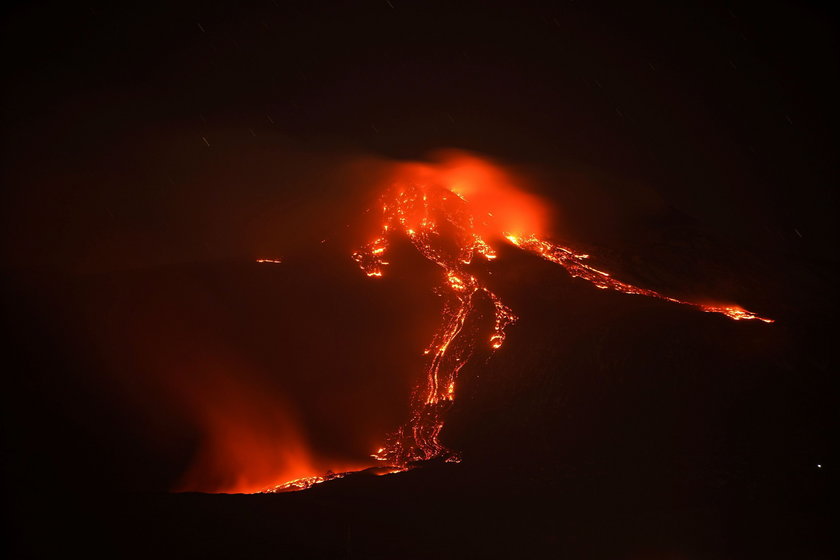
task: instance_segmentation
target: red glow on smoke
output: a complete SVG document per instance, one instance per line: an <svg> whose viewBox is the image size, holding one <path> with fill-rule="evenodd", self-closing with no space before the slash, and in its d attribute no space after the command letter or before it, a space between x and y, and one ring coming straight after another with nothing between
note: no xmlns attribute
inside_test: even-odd
<svg viewBox="0 0 840 560"><path fill-rule="evenodd" d="M394 164L384 190L394 185L421 186L428 188L442 188L469 204L464 208L472 222L471 227L476 234L496 239L503 232L518 234L547 234L549 206L537 197L522 190L523 178L517 178L509 171L487 159L463 151L445 150L435 153L435 163L407 162ZM406 216L408 228L419 229L422 208L417 207L418 214Z"/></svg>
<svg viewBox="0 0 840 560"><path fill-rule="evenodd" d="M338 462L313 453L305 435L306 430L294 416L294 408L277 395L267 395L256 388L236 381L234 377L224 372L208 375L203 375L208 382L201 391L192 391L184 396L202 439L188 469L175 490L221 493L253 493L272 487L279 481L320 480L329 468L336 469ZM340 467L344 471L361 469L369 465L343 463ZM299 489L291 484L285 489Z"/></svg>
<svg viewBox="0 0 840 560"><path fill-rule="evenodd" d="M243 386L220 387L211 394L207 392L194 400L192 409L203 437L190 466L177 490L184 491L246 493L258 491L280 480L290 480L318 473L299 425L281 404Z"/></svg>
<svg viewBox="0 0 840 560"><path fill-rule="evenodd" d="M363 469L375 463L359 454L337 451L325 444L323 430L310 421L315 397L303 392L290 380L303 375L298 360L309 356L293 354L282 342L283 334L267 328L277 324L251 317L250 336L265 336L265 341L281 339L277 346L290 357L277 363L286 365L286 371L268 365L264 357L249 355L241 343L231 339L226 325L246 320L241 312L218 301L218 292L200 284L188 284L188 291L179 282L168 276L162 284L140 283L150 294L122 286L124 296L110 301L104 309L90 310L101 353L118 385L126 388L127 407L145 422L139 429L155 452L188 454L185 469L170 489L179 492L251 493L270 488L280 491L302 487L298 484L276 489L278 482L325 478L330 469L340 472ZM257 298L236 298L237 305L253 303ZM358 432L337 430L340 435L358 438ZM352 410L338 404L340 412ZM290 309L288 319L296 317Z"/></svg>

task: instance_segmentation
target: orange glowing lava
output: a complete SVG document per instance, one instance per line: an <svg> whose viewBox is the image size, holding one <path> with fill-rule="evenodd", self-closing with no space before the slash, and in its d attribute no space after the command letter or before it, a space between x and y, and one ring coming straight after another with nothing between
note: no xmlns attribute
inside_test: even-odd
<svg viewBox="0 0 840 560"><path fill-rule="evenodd" d="M378 236L354 254L353 258L369 277L381 277L388 264L387 255L391 239L396 235L405 236L424 257L441 268L443 280L438 292L444 298L442 322L425 352L428 358L423 379L413 394L409 421L386 438L386 443L372 455L394 467L435 458L458 461L457 454L444 447L439 439L444 423L444 415L454 398L458 374L481 344L486 344L491 352L503 346L506 328L518 318L486 285L470 265L475 259L494 260L498 255L491 244L504 239L515 246L562 266L571 276L588 281L598 288L646 296L691 306L703 311L719 313L736 320L749 319L773 322L735 305L709 305L686 302L614 279L609 273L590 266L586 261L589 256L544 239L546 206L536 198L519 190L514 179L494 164L474 156L450 151L436 163L396 163L380 202L383 222ZM490 304L494 312L491 332L481 333L472 323L479 319L481 302Z"/></svg>
<svg viewBox="0 0 840 560"><path fill-rule="evenodd" d="M506 239L515 246L532 252L547 260L563 266L572 277L581 278L590 282L600 289L610 289L628 294L637 294L691 306L703 311L723 314L735 320L750 319L755 319L772 324L772 319L763 318L736 305L717 305L693 303L679 300L648 289L640 288L612 278L610 274L593 267L585 262L589 255L576 253L570 249L538 238L534 235L518 236L511 234L506 234Z"/></svg>

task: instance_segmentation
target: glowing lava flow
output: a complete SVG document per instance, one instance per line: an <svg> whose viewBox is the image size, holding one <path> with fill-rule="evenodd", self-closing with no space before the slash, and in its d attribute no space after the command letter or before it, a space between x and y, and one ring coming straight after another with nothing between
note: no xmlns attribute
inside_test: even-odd
<svg viewBox="0 0 840 560"><path fill-rule="evenodd" d="M374 457L389 464L403 466L411 462L443 457L451 461L458 461L457 455L443 446L439 440L444 413L454 398L457 375L476 349L476 336L473 329L465 327L477 312L481 299L491 303L494 310L494 324L489 339L490 348L498 349L505 339L505 328L517 319L510 309L491 291L466 269L476 255L489 261L496 258L496 253L476 230L474 217L469 214L466 200L444 188L409 185L402 188L396 187L382 203L385 222L381 236L352 256L368 276L380 277L387 262L384 258L388 248L389 234L398 231L405 234L421 254L444 270L446 281L438 292L444 299L443 322L424 354L429 355L424 384L414 392L410 420L387 439L386 445L375 452ZM447 230L447 236L440 235L442 227ZM450 237L456 241L453 247Z"/></svg>
<svg viewBox="0 0 840 560"><path fill-rule="evenodd" d="M590 257L585 254L578 254L569 249L540 239L533 235L521 237L511 234L505 234L506 239L516 246L534 253L549 261L559 264L565 268L572 277L581 278L590 282L600 289L610 289L628 294L643 295L672 302L691 306L706 312L713 312L725 315L735 320L754 319L769 323L775 322L771 319L763 318L736 305L715 305L701 304L683 301L660 294L652 290L637 287L615 279L605 272L588 265L584 260Z"/></svg>
<svg viewBox="0 0 840 560"><path fill-rule="evenodd" d="M327 471L323 476L309 476L296 479L264 489L258 493L271 494L293 492L310 488L318 484L362 473L375 476L384 476L403 472L408 469L401 467L370 467L365 469L335 473L331 471Z"/></svg>
<svg viewBox="0 0 840 560"><path fill-rule="evenodd" d="M318 475L299 478L265 489L260 492L268 494L290 492L304 490L321 483L342 478L349 473L335 473L329 471L322 476Z"/></svg>
<svg viewBox="0 0 840 560"><path fill-rule="evenodd" d="M424 378L413 394L409 421L386 438L386 443L372 456L393 466L406 466L413 462L439 458L457 462L458 456L440 443L439 436L444 424L444 415L454 398L458 374L479 346L481 329L474 324L482 317L482 301L491 303L494 311L493 325L486 342L492 352L503 345L506 327L517 319L513 312L467 268L476 256L491 262L498 256L486 239L490 236L506 238L513 245L564 267L570 275L589 281L598 288L647 296L692 306L704 311L720 313L735 320L750 319L773 322L735 305L706 305L686 302L622 282L586 263L588 256L542 239L533 234L523 235L508 233L492 226L494 213L460 194L464 188L442 188L457 170L450 167L429 182L410 180L398 182L386 192L382 200L383 224L379 237L352 255L354 259L369 277L382 277L386 259L392 234L403 234L423 256L443 269L444 281L438 292L444 299L442 323L425 352L428 357ZM418 176L417 169L428 175L430 167L422 167L418 164L406 164L412 177ZM489 165L472 159L471 165ZM500 206L506 206L503 197L498 200Z"/></svg>
<svg viewBox="0 0 840 560"><path fill-rule="evenodd" d="M488 263L498 259L491 243L505 239L514 246L561 266L573 277L588 281L598 288L651 297L690 306L702 311L719 313L733 319L772 322L736 305L718 305L687 302L621 281L589 264L589 256L544 239L546 206L538 200L516 188L515 183L501 168L469 154L448 152L435 164L417 163L388 164L389 184L381 199L382 222L376 238L353 254L353 258L369 277L382 277L388 264L387 257L394 235L405 237L421 255L441 269L443 280L436 293L443 298L442 321L425 351L426 361L423 378L413 391L409 420L385 439L385 444L372 455L388 466L373 469L373 474L391 474L411 468L413 463L435 459L458 461L458 455L444 446L440 440L445 414L454 400L459 373L482 346L489 354L504 345L506 328L518 319L482 279L480 262ZM324 482L352 475L354 471L328 472L322 476L307 476L264 489L269 493L302 490ZM257 259L261 263L279 263L281 259Z"/></svg>

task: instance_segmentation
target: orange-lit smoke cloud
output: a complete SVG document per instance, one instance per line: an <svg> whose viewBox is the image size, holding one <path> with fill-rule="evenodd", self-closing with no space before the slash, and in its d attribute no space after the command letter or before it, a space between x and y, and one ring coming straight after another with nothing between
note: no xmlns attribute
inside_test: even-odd
<svg viewBox="0 0 840 560"><path fill-rule="evenodd" d="M117 305L119 321L113 322L98 312L93 315L100 351L111 373L128 392L125 396L139 417L167 418L172 424L150 435L154 447L170 448L175 441L187 445L174 434L188 434L195 438L191 456L184 472L170 490L220 493L253 493L292 480L324 474L328 470L341 471L356 470L370 466L361 451L354 459L325 448L300 413L299 403L292 401L282 381L306 374L295 369L283 371L266 370L266 366L243 352L241 347L201 323L204 298L197 296L185 305L173 300L174 295L158 295L139 305L124 309ZM218 319L236 320L227 313L218 312ZM268 340L283 334L272 332Z"/></svg>
<svg viewBox="0 0 840 560"><path fill-rule="evenodd" d="M201 440L187 471L174 489L178 491L241 493L257 492L280 482L320 474L331 465L318 464L308 445L303 428L294 415L294 408L277 395L272 395L236 378L237 375L247 378L241 367L228 364L230 370L222 371L216 363L202 364L203 371L187 376L192 381L187 385L172 387L201 435Z"/></svg>
<svg viewBox="0 0 840 560"><path fill-rule="evenodd" d="M524 190L526 180L488 158L457 150L441 150L434 153L431 162L405 162L393 163L391 171L386 176L385 188L397 185L421 185L446 189L469 202L469 211L475 221L474 226L477 233L490 239L501 237L506 233L518 235L546 235L550 211L547 203Z"/></svg>

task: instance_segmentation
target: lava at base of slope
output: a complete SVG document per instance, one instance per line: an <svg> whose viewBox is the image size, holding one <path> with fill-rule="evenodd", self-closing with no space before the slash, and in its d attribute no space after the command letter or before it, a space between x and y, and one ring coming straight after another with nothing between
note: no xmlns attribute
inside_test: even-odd
<svg viewBox="0 0 840 560"><path fill-rule="evenodd" d="M316 485L337 480L348 477L365 476L381 476L404 472L416 467L412 466L401 467L387 466L375 466L357 471L351 471L335 473L331 471L327 471L324 475L319 475L303 477L273 486L256 493L264 494L294 492L308 489Z"/></svg>

